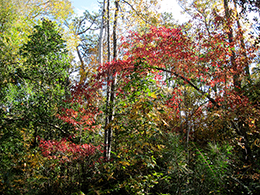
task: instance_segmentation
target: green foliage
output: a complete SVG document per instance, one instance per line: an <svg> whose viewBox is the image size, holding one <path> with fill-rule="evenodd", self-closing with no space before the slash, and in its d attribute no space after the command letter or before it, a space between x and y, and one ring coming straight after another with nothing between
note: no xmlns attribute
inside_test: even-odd
<svg viewBox="0 0 260 195"><path fill-rule="evenodd" d="M158 185L159 191L169 194L228 194L233 193L227 187L227 186L231 187L232 183L231 174L232 176L232 169L231 165L233 157L232 152L232 147L228 145L219 146L219 144L214 144L210 143L205 149L199 149L194 143L188 150L182 140L180 135L173 133L175 134L169 134L171 141L167 145L163 151L163 160L162 169L167 179L161 181Z"/></svg>
<svg viewBox="0 0 260 195"><path fill-rule="evenodd" d="M68 93L67 87L68 71L70 64L64 42L55 24L47 20L43 20L41 25L36 26L34 32L29 37L29 41L20 48L21 54L18 58L22 59L15 63L15 67L7 61L2 61L3 65L8 67L10 71L5 80L6 84L1 87L6 93L1 101L1 121L0 125L1 141L0 149L1 161L1 176L4 192L14 192L19 189L15 182L18 178L24 175L23 171L19 168L23 162L26 163L29 159L24 158L31 152L29 146L36 147L36 136L41 135L45 137L54 137L60 134L66 134L62 127L63 123L56 116L59 111L59 107L64 104L63 101ZM69 129L67 124L67 130Z"/></svg>
<svg viewBox="0 0 260 195"><path fill-rule="evenodd" d="M124 60L115 61L102 65L97 69L97 46L98 38L94 30L99 27L100 18L98 14L86 11L83 16L74 20L76 34L82 43L77 48L81 60L79 67L80 83L70 88L69 71L72 67L66 43L58 25L50 20L44 19L37 21L37 17L47 14L47 18L53 18L61 24L68 17L70 4L65 1L50 1L39 8L32 2L33 8L23 7L26 1L21 1L21 6L17 6L17 1L0 0L0 160L0 194L112 194L162 194L259 194L260 185L259 158L260 151L259 122L259 70L258 65L254 68L250 79L243 75L244 66L236 76L240 76L242 86L238 93L232 90L235 69L230 69L229 55L239 47L237 43L234 50L227 42L224 22L221 18L219 1L194 1L197 7L187 10L192 14L199 12L202 17L198 20L194 17L194 22L204 21L195 30L191 28L182 33L187 27L177 29L155 28L149 34L148 23L143 23L145 18L153 23L160 21L153 12L143 15L141 33L134 33L133 50L129 50L131 44L125 44L124 49L128 51L128 56L123 56ZM116 73L115 92L115 99L110 105L113 120L105 127L100 110L105 111L104 85L111 76L111 72ZM104 159L101 144L106 128L113 129L111 160ZM161 16L167 28L175 25L172 15L165 13ZM244 60L238 51L236 60L239 66L243 66ZM55 16L55 11L62 5L64 9ZM31 30L31 21L36 21L36 26ZM142 7L136 0L137 12ZM206 33L199 30L204 24ZM237 41L242 41L241 37L233 37ZM145 5L157 1L145 1ZM152 20L148 15L155 15ZM88 27L90 22L94 28ZM252 51L252 58L256 57Z"/></svg>
<svg viewBox="0 0 260 195"><path fill-rule="evenodd" d="M62 104L62 100L65 99L65 95L68 94L68 72L70 65L65 43L58 31L57 27L53 22L44 19L41 25L35 26L35 30L29 37L30 41L21 48L21 54L25 60L23 64L16 69L16 75L18 86L22 86L18 92L20 97L13 100L22 104L23 104L24 112L27 116L27 120L31 122L35 126L44 126L44 131L54 128L50 125L54 125L53 121L57 120L55 115L57 114L59 108ZM51 134L56 132L50 132L49 136L56 136ZM38 121L33 120L35 117Z"/></svg>

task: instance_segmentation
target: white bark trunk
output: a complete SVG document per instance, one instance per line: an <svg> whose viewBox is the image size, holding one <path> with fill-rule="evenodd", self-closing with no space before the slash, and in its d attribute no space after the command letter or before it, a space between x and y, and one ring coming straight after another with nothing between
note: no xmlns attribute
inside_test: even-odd
<svg viewBox="0 0 260 195"><path fill-rule="evenodd" d="M105 0L103 0L103 4L102 13L101 18L102 16L101 25L100 31L99 42L99 51L98 56L99 54L99 64L103 64L103 36L104 22L105 6Z"/></svg>

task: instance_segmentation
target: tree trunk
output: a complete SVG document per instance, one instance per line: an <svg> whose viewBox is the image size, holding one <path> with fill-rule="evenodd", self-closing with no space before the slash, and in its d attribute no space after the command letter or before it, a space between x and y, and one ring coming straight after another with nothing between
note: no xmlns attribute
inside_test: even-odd
<svg viewBox="0 0 260 195"><path fill-rule="evenodd" d="M110 139L109 130L109 126L111 121L109 120L110 100L110 86L109 82L110 78L110 72L109 70L107 77L107 82L106 107L106 116L105 123L104 148L104 157L107 161L108 160L110 159L110 155L109 148L110 148L109 143L111 142ZM107 23L107 46L108 62L112 61L111 60L110 47L110 20L110 0L107 0L107 19L106 17Z"/></svg>
<svg viewBox="0 0 260 195"><path fill-rule="evenodd" d="M107 113L106 120L105 137L106 141L105 145L106 145L105 159L109 160L111 155L112 137L113 133L112 129L110 125L111 123L114 119L114 111L115 95L115 91L116 79L115 70L110 70L110 72L108 76L108 81L111 81L111 85L109 86L108 84L107 99ZM117 0L115 2L115 8L113 28L113 60L116 60L117 58L117 21L119 6L119 1ZM108 30L108 39L109 37L109 28ZM110 50L110 47L109 45L108 49ZM108 45L110 42L111 41L108 41ZM109 52L109 58L110 56L110 51Z"/></svg>
<svg viewBox="0 0 260 195"><path fill-rule="evenodd" d="M102 66L103 62L103 35L104 23L105 7L105 0L103 0L103 4L102 13L101 18L102 16L101 25L100 31L99 42L99 53L98 51L99 59L99 64L101 64Z"/></svg>
<svg viewBox="0 0 260 195"><path fill-rule="evenodd" d="M224 0L224 4L225 16L227 22L227 26L228 32L227 31L229 43L232 45L234 43L233 30L231 26L231 21L230 23L231 18L230 15L230 11L228 7L228 0ZM238 73L234 73L233 79L234 87L237 91L238 90L241 88L241 82L239 80L239 75ZM231 66L235 72L237 69L237 65L235 61L235 53L236 52L232 51L232 56L230 57L231 65Z"/></svg>
<svg viewBox="0 0 260 195"><path fill-rule="evenodd" d="M244 122L242 122L246 119L242 119L238 122L237 126L233 120L232 122L232 126L235 130L238 135L243 138L244 150L244 160L247 162L252 162L252 152L250 147L249 142L247 135L247 128L243 126L245 126ZM225 15L227 22L229 44L230 42L231 46L234 42L233 33L233 28L232 30L230 19L231 21L230 12L230 11L228 7L228 0L224 0L224 5ZM241 81L239 80L240 74L235 72L235 73L234 74L233 78L234 86L235 90L239 92L241 88ZM242 49L245 49L245 46L243 38L241 33L242 33L239 20L238 21L238 17L237 16L236 20L238 27L240 39ZM232 51L231 61L231 65L234 70L235 71L237 70L237 65L235 61L236 60L235 53L236 52ZM247 74L249 74L249 67L247 71L247 66L246 68ZM246 57L246 53L243 53L244 57ZM241 115L239 114L241 113L236 113L237 116ZM234 2L235 7L236 9L236 2Z"/></svg>

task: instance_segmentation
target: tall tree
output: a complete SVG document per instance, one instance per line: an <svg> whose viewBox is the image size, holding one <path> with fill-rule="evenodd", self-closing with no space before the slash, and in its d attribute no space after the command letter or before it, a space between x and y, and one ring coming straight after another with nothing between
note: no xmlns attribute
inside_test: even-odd
<svg viewBox="0 0 260 195"><path fill-rule="evenodd" d="M105 147L105 158L110 159L111 148L113 131L111 128L111 124L114 118L115 112L114 114L115 99L116 81L116 77L115 70L111 69L107 79L107 85L106 110L105 131L104 135L105 143L104 141ZM114 2L115 7L114 16L112 22L112 37L113 43L112 41L113 57L113 61L117 60L118 53L117 44L118 46L117 39L118 34L117 32L121 30L118 27L120 14L124 14L123 12L119 13L119 2L120 1L116 0ZM136 20L138 21L143 21L141 22L136 24L140 29L140 27L144 21L146 25L151 25L151 23L149 23L149 20L155 20L155 18L150 18L148 13L146 16L146 11L144 14L139 10L141 6L140 1L137 6L137 10L131 5L135 3L133 2L129 2L125 1L123 3L130 7L131 12L137 14L136 18L140 18ZM107 23L107 44L108 62L110 62L111 55L110 46L110 38L111 40L110 33L110 1L108 0L107 3L107 19L106 17ZM153 2L152 5L157 3ZM146 5L147 4L142 5L145 7ZM132 16L132 18L135 18L135 17Z"/></svg>
<svg viewBox="0 0 260 195"><path fill-rule="evenodd" d="M35 26L32 34L28 37L29 41L20 48L16 55L17 60L15 60L10 64L6 64L11 71L9 73L10 80L6 80L7 84L0 90L5 90L5 96L1 103L1 121L0 125L1 137L0 151L1 159L1 164L6 164L6 166L1 168L1 177L4 182L4 186L9 189L13 184L13 176L17 174L15 171L18 165L12 165L13 161L17 160L20 162L25 160L25 154L29 151L29 147L34 148L37 146L36 140L37 136L48 138L54 138L60 135L68 135L71 128L56 116L60 111L60 107L65 105L63 101L68 93L68 73L70 66L70 60L66 46L56 24L48 20L43 19L42 24ZM17 156L14 158L14 153ZM5 176L12 175L9 177Z"/></svg>
<svg viewBox="0 0 260 195"><path fill-rule="evenodd" d="M103 64L103 36L104 38L103 34L104 26L105 10L105 0L103 0L102 11L101 18L102 16L100 29L99 42L99 64Z"/></svg>
<svg viewBox="0 0 260 195"><path fill-rule="evenodd" d="M14 82L9 84L5 90L10 91L3 105L5 109L3 127L7 127L14 123L14 122L21 127L27 128L34 127L34 145L36 137L42 133L42 136L52 137L56 135L55 131L61 131L58 133L65 133L56 121L56 115L63 98L64 99L67 91L68 83L68 73L70 65L69 59L65 44L54 23L44 19L41 25L36 26L34 32L29 37L30 41L21 47L21 56L25 59L23 63L19 64L16 64L12 77Z"/></svg>

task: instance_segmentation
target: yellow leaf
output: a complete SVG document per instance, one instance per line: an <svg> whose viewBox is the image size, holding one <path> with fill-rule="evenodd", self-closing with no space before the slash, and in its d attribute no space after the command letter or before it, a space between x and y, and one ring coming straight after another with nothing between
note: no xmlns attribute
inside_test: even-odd
<svg viewBox="0 0 260 195"><path fill-rule="evenodd" d="M165 146L163 145L158 145L158 149L161 150L163 148L165 148Z"/></svg>
<svg viewBox="0 0 260 195"><path fill-rule="evenodd" d="M151 92L151 97L156 99L157 97L154 92L152 94Z"/></svg>
<svg viewBox="0 0 260 195"><path fill-rule="evenodd" d="M130 163L125 161L119 161L119 164L122 164L124 166L130 166Z"/></svg>

